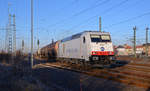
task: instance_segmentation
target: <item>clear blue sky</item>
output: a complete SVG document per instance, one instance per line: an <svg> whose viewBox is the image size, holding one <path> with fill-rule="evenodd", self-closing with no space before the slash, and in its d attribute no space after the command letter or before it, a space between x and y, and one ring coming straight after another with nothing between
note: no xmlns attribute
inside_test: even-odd
<svg viewBox="0 0 150 91"><path fill-rule="evenodd" d="M138 39L137 43L139 44L145 42L145 27L149 26L150 28L150 10L149 3L150 5L150 0L34 0L34 41L37 41L37 39L40 39L40 47L41 47L50 43L52 38L54 38L54 40L58 40L73 34L87 30L98 30L98 20L100 15L102 18L102 30L106 31L111 33L113 42L116 45L127 43L130 43L129 39L133 37L133 32L132 28L136 25L138 30L137 31L137 39ZM26 50L30 49L30 0L0 0L0 28L5 27L8 21L8 3L11 3L10 10L11 14L16 14L17 39L17 49L21 48L21 40L24 39L25 41ZM5 41L5 32L4 30L0 30L0 43L1 49L4 48ZM34 45L34 49L36 50L38 46ZM123 22L121 21L126 21L127 19L127 22Z"/></svg>

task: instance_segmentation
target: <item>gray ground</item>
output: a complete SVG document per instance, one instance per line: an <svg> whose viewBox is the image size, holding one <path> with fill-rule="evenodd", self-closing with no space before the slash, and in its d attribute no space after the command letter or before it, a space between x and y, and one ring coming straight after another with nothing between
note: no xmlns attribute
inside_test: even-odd
<svg viewBox="0 0 150 91"><path fill-rule="evenodd" d="M51 67L42 67L36 68L31 71L31 69L26 69L22 70L18 69L13 70L11 66L0 64L0 91L149 91L148 89L140 88L139 87L131 86L116 82L104 79L93 77L83 74L70 71L66 70L59 69ZM24 68L26 68L22 66L29 65L29 64L22 63L24 64L20 66Z"/></svg>
<svg viewBox="0 0 150 91"><path fill-rule="evenodd" d="M33 72L35 72L34 75L38 75L38 79L42 79L43 80L48 82L46 83L52 84L57 87L57 86L61 89L59 90L68 91L82 91L80 90L85 91L101 91L99 90L106 91L147 91L147 89L137 87L133 86L126 85L121 83L116 82L104 79L100 79L100 78L93 77L78 73L65 70L53 68L51 67L49 68L43 68L37 69ZM43 76L43 78L40 78L40 76ZM40 70L40 75L38 71ZM47 73L46 75L44 74Z"/></svg>

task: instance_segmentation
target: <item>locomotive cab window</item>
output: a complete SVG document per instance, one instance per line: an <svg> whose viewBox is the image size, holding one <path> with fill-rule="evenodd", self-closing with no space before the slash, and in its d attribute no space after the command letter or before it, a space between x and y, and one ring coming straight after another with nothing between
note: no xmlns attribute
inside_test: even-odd
<svg viewBox="0 0 150 91"><path fill-rule="evenodd" d="M91 35L91 42L101 42L101 40L100 35Z"/></svg>
<svg viewBox="0 0 150 91"><path fill-rule="evenodd" d="M91 42L111 42L110 35L91 35Z"/></svg>
<svg viewBox="0 0 150 91"><path fill-rule="evenodd" d="M111 42L111 40L110 35L101 35L102 42Z"/></svg>

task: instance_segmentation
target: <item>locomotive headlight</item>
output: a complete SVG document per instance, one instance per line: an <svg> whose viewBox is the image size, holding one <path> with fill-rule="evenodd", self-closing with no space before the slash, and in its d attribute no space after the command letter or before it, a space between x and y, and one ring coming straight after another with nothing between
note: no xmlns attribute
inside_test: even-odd
<svg viewBox="0 0 150 91"><path fill-rule="evenodd" d="M96 54L96 52L91 53L94 54Z"/></svg>

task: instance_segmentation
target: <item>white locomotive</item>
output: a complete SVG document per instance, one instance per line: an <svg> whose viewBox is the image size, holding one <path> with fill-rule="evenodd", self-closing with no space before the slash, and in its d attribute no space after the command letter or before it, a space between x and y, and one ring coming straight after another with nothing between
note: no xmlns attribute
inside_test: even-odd
<svg viewBox="0 0 150 91"><path fill-rule="evenodd" d="M86 32L79 33L66 38L58 42L57 58L69 59L73 60L74 59L79 60L84 62L97 63L108 64L112 63L114 58L114 54L113 47L111 39L110 34L106 32L90 31L84 31Z"/></svg>

